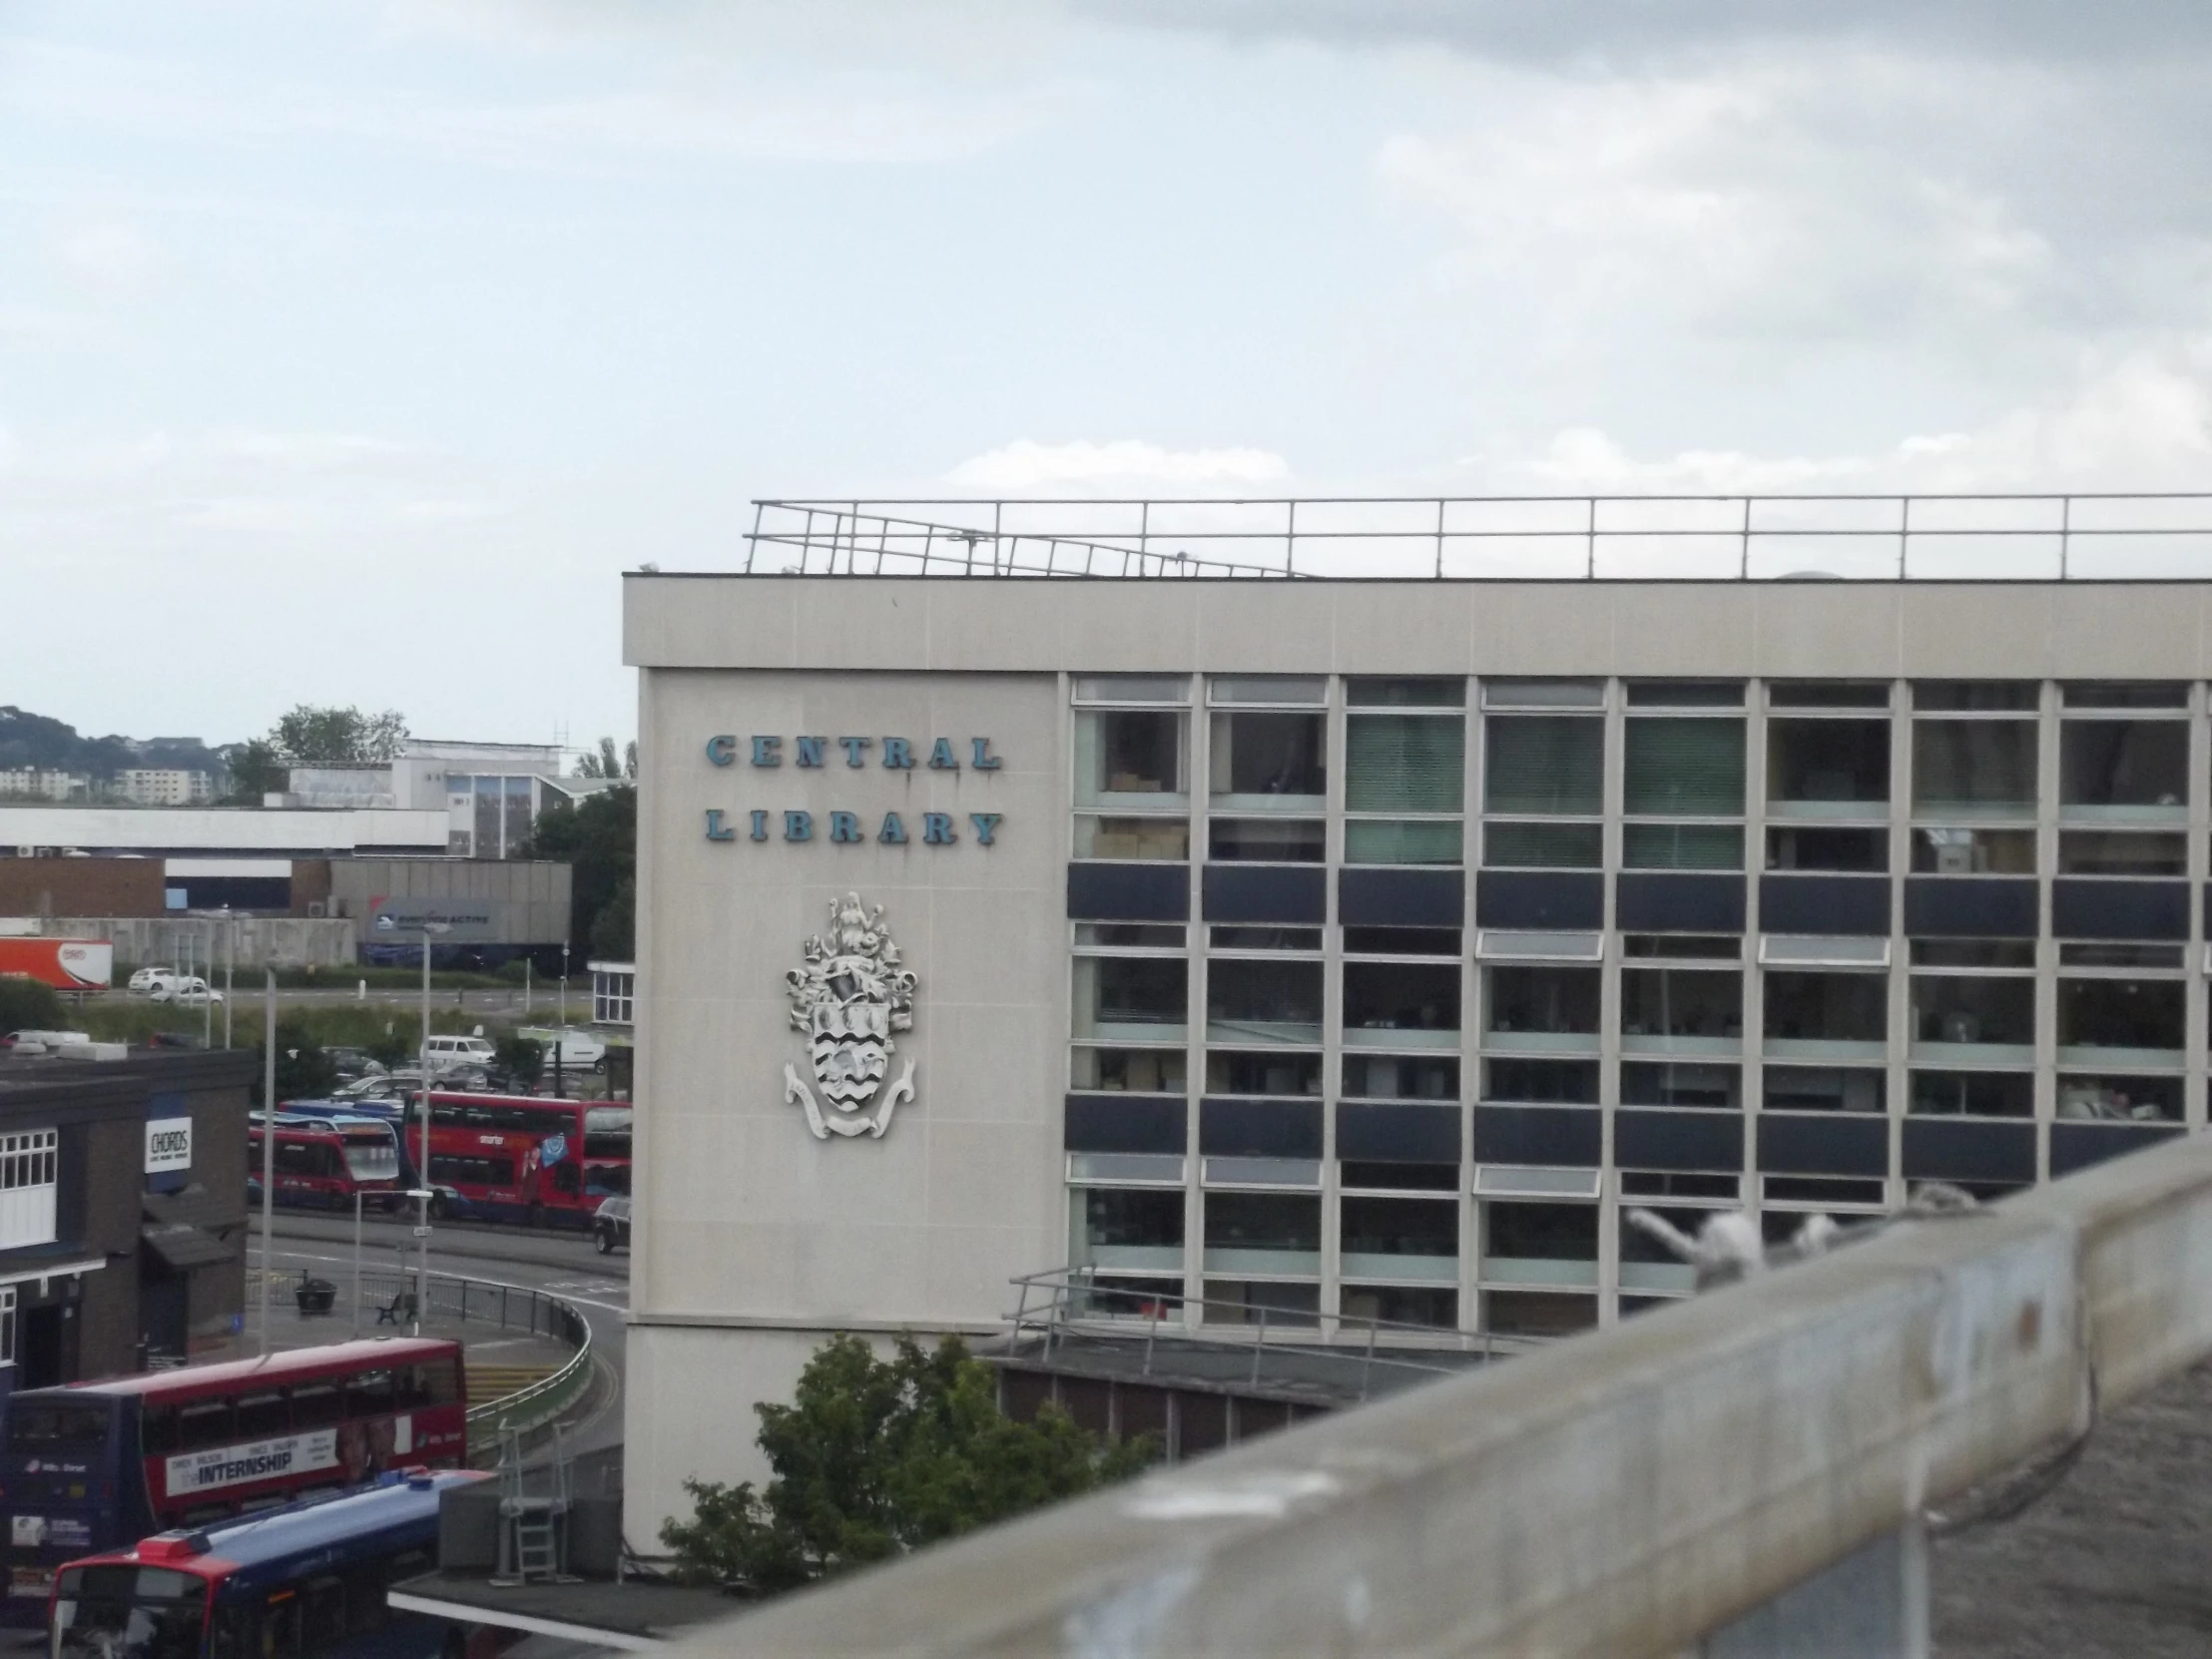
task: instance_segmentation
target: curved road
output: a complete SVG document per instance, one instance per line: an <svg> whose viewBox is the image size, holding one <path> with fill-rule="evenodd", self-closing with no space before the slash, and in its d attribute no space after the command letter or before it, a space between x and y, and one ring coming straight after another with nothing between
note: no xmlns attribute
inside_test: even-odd
<svg viewBox="0 0 2212 1659"><path fill-rule="evenodd" d="M598 1255L588 1235L447 1221L437 1225L430 1241L430 1270L488 1283L549 1292L576 1306L591 1327L598 1382L566 1426L566 1448L575 1453L619 1453L623 1431L622 1392L628 1293L628 1252ZM276 1212L274 1265L283 1272L302 1265L341 1283L352 1267L352 1218L280 1209ZM411 1220L363 1219L363 1259L372 1268L391 1269L403 1250L410 1269L415 1259ZM260 1213L252 1214L248 1269L261 1266Z"/></svg>

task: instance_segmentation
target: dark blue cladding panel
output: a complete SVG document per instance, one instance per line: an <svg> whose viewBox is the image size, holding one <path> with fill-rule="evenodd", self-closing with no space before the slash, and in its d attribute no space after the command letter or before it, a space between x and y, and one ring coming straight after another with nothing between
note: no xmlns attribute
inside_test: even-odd
<svg viewBox="0 0 2212 1659"><path fill-rule="evenodd" d="M1073 919L1094 920L1183 922L1189 919L1189 865L1182 863L1135 863L1074 861L1068 867L1068 916Z"/></svg>
<svg viewBox="0 0 2212 1659"><path fill-rule="evenodd" d="M2028 1122L1998 1122L1951 1118L1909 1118L1903 1126L1903 1175L1908 1179L1934 1179L1975 1182L2032 1182L2035 1177L2035 1126Z"/></svg>
<svg viewBox="0 0 2212 1659"><path fill-rule="evenodd" d="M1764 1173L1880 1177L1888 1175L1888 1119L1871 1113L1863 1115L1831 1114L1814 1115L1764 1114L1757 1121L1757 1167Z"/></svg>
<svg viewBox="0 0 2212 1659"><path fill-rule="evenodd" d="M1209 922L1290 923L1318 925L1326 920L1327 889L1325 869L1313 865L1211 864L1203 868L1203 918Z"/></svg>
<svg viewBox="0 0 2212 1659"><path fill-rule="evenodd" d="M1745 923L1746 881L1738 875L1624 872L1616 877L1616 925L1623 931L1742 932Z"/></svg>
<svg viewBox="0 0 2212 1659"><path fill-rule="evenodd" d="M2114 1157L2122 1156L2182 1135L2184 1131L2180 1125L2077 1123L2056 1122L2051 1125L2050 1174L2054 1179Z"/></svg>
<svg viewBox="0 0 2212 1659"><path fill-rule="evenodd" d="M2052 931L2059 938L2098 939L2185 940L2189 936L2188 889L2184 881L2058 878L2052 883Z"/></svg>
<svg viewBox="0 0 2212 1659"><path fill-rule="evenodd" d="M1214 1156L1245 1156L1319 1159L1323 1146L1323 1107L1320 1101L1294 1100L1207 1099L1201 1103L1200 1151Z"/></svg>
<svg viewBox="0 0 2212 1659"><path fill-rule="evenodd" d="M1064 1143L1066 1150L1079 1152L1183 1154L1187 1149L1187 1102L1181 1098L1113 1093L1070 1095L1065 1100Z"/></svg>
<svg viewBox="0 0 2212 1659"><path fill-rule="evenodd" d="M1517 1106L1476 1106L1473 1110L1474 1160L1486 1163L1593 1168L1600 1164L1602 1144L1602 1116L1595 1107L1567 1108Z"/></svg>
<svg viewBox="0 0 2212 1659"><path fill-rule="evenodd" d="M1905 895L1905 932L1912 936L1992 937L2035 937L2040 932L2037 881L2027 878L1979 877L1908 877Z"/></svg>
<svg viewBox="0 0 2212 1659"><path fill-rule="evenodd" d="M1602 876L1596 872L1482 871L1476 877L1476 916L1479 927L1542 930L1594 930L1603 927L1604 896Z"/></svg>
<svg viewBox="0 0 2212 1659"><path fill-rule="evenodd" d="M1337 1155L1340 1160L1389 1162L1458 1163L1460 1154L1458 1109L1450 1107L1348 1104L1338 1107Z"/></svg>
<svg viewBox="0 0 2212 1659"><path fill-rule="evenodd" d="M1339 920L1347 925L1461 927L1464 919L1464 873L1456 869L1347 868L1339 872Z"/></svg>
<svg viewBox="0 0 2212 1659"><path fill-rule="evenodd" d="M1841 936L1885 936L1891 932L1891 883L1887 877L1838 875L1766 875L1761 880L1760 928L1763 932Z"/></svg>
<svg viewBox="0 0 2212 1659"><path fill-rule="evenodd" d="M1630 1169L1721 1172L1738 1170L1742 1167L1744 1126L1741 1114L1733 1111L1654 1111L1622 1109L1615 1114L1615 1167Z"/></svg>

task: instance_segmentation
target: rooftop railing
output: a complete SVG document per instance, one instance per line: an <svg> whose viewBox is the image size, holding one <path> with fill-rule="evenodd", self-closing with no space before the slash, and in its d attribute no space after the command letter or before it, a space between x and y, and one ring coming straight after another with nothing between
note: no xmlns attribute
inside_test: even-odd
<svg viewBox="0 0 2212 1659"><path fill-rule="evenodd" d="M1640 580L2052 580L2200 579L2212 576L2212 493L2039 494L1429 497L1425 498L758 500L743 567L746 574L1273 578Z"/></svg>
<svg viewBox="0 0 2212 1659"><path fill-rule="evenodd" d="M1899 1222L1845 1248L1596 1333L1270 1435L775 1604L691 1639L686 1654L958 1656L1057 1653L1088 1656L1598 1655L1668 1659L1701 1642L1705 1655L1926 1651L1926 1518L1998 1474L2040 1490L2114 1407L2212 1352L2212 1138L2196 1136L2124 1158L1992 1206ZM1871 1609L1891 1639L1857 1641L1842 1627Z"/></svg>

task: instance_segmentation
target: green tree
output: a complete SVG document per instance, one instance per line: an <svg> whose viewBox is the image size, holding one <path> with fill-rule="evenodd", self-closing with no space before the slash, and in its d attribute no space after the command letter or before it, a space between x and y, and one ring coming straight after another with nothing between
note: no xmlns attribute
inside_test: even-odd
<svg viewBox="0 0 2212 1659"><path fill-rule="evenodd" d="M589 941L591 954L599 958L626 961L635 959L635 940L636 881L633 876L624 880L593 918Z"/></svg>
<svg viewBox="0 0 2212 1659"><path fill-rule="evenodd" d="M51 986L23 975L0 975L0 1035L23 1029L59 1030L72 1028L58 994Z"/></svg>
<svg viewBox="0 0 2212 1659"><path fill-rule="evenodd" d="M557 804L542 812L518 856L566 861L572 866L572 972L579 972L594 948L594 925L602 911L615 901L626 883L630 884L633 915L636 865L636 787L623 785L587 797L575 804Z"/></svg>
<svg viewBox="0 0 2212 1659"><path fill-rule="evenodd" d="M275 743L268 739L255 739L232 747L224 754L229 782L223 799L227 804L259 807L265 794L283 792L287 782L287 768Z"/></svg>
<svg viewBox="0 0 2212 1659"><path fill-rule="evenodd" d="M355 707L321 707L298 704L280 718L267 740L283 760L290 765L321 765L383 763L396 759L408 735L404 718L395 709L367 716Z"/></svg>
<svg viewBox="0 0 2212 1659"><path fill-rule="evenodd" d="M1150 1459L1149 1441L1111 1442L1084 1430L1056 1406L1047 1404L1031 1422L1017 1422L997 1410L990 1372L953 1337L930 1352L902 1338L891 1360L879 1360L863 1340L840 1335L819 1349L801 1377L792 1404L758 1404L759 1442L774 1474L765 1488L687 1480L694 1518L664 1524L661 1538L676 1554L681 1577L753 1595L772 1594L973 1529L1134 1474Z"/></svg>
<svg viewBox="0 0 2212 1659"><path fill-rule="evenodd" d="M578 761L576 776L588 779L636 779L638 775L638 748L635 740L626 745L619 762L615 741L612 737L601 737L596 752L586 752Z"/></svg>
<svg viewBox="0 0 2212 1659"><path fill-rule="evenodd" d="M279 1019L276 1030L276 1088L278 1103L296 1099L312 1099L326 1095L338 1083L336 1067L316 1041L309 1027L297 1019ZM251 1097L255 1106L262 1105L262 1080L266 1073L266 1041L256 1043L257 1064Z"/></svg>

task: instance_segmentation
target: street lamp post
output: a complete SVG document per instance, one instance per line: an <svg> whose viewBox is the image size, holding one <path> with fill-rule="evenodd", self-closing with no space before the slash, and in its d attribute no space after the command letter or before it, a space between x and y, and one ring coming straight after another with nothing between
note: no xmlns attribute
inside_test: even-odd
<svg viewBox="0 0 2212 1659"><path fill-rule="evenodd" d="M276 1034L275 969L273 963L266 967L266 1001L263 1139L262 1251L259 1305L261 1356L267 1358L271 1349L270 1279L273 1271L274 1159L276 1140Z"/></svg>
<svg viewBox="0 0 2212 1659"><path fill-rule="evenodd" d="M359 1325L362 1287L363 1209L365 1189L356 1185L354 1196L355 1222L353 1241L352 1330L352 1335L357 1338L360 1333Z"/></svg>
<svg viewBox="0 0 2212 1659"><path fill-rule="evenodd" d="M223 912L228 923L225 971L226 1051L233 1047L233 982L236 959L238 917L227 904Z"/></svg>
<svg viewBox="0 0 2212 1659"><path fill-rule="evenodd" d="M421 1112L420 1159L415 1197L417 1204L418 1275L412 1329L419 1336L423 1313L426 1308L430 1229L429 1205L432 1194L430 1186L431 1074L430 983L433 936L450 930L450 925L425 918L420 923L422 933L421 1052L418 1098Z"/></svg>

